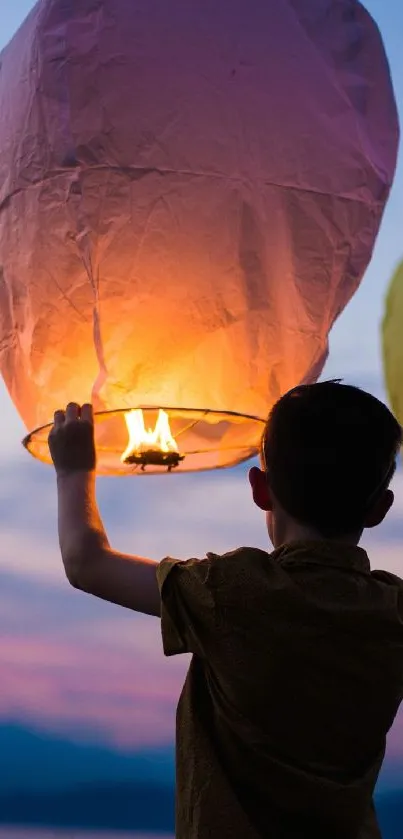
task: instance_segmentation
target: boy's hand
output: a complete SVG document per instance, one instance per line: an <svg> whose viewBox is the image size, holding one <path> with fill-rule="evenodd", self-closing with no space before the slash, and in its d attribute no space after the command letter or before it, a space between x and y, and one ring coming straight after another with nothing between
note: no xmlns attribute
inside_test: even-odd
<svg viewBox="0 0 403 839"><path fill-rule="evenodd" d="M94 472L96 465L96 457L94 435L93 410L91 404L85 404L81 407L75 403L69 403L65 411L60 409L54 413L54 424L49 434L48 441L50 451L54 466L58 475L75 472Z"/></svg>

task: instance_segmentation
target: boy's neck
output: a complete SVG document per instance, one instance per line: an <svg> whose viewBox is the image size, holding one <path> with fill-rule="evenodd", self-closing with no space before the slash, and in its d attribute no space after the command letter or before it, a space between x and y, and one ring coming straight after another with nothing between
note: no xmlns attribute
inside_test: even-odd
<svg viewBox="0 0 403 839"><path fill-rule="evenodd" d="M357 546L361 537L361 533L357 534L352 534L336 537L325 537L314 528L302 524L293 520L289 520L283 523L279 533L280 541L276 537L276 541L280 544L288 544L296 542L332 542L339 544L353 546Z"/></svg>

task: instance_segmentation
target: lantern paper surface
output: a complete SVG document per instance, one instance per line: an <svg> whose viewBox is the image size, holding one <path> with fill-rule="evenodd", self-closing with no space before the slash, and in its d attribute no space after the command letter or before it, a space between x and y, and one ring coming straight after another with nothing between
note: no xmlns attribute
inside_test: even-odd
<svg viewBox="0 0 403 839"><path fill-rule="evenodd" d="M387 296L382 334L384 369L386 385L392 409L400 423L403 424L403 341L402 337L403 327L403 261L396 271L392 279Z"/></svg>
<svg viewBox="0 0 403 839"><path fill-rule="evenodd" d="M274 400L293 385L317 379L325 361L330 327L356 289L369 262L395 169L398 135L397 115L387 62L377 27L356 0L237 0L40 0L0 58L0 368L13 401L28 429L51 420L55 409L70 400L91 401L98 410L152 405L237 412L265 418ZM195 460L192 468L228 465L254 453L262 430L258 424L216 420L213 413L200 431L194 426L192 446L197 450L214 440L215 457Z"/></svg>

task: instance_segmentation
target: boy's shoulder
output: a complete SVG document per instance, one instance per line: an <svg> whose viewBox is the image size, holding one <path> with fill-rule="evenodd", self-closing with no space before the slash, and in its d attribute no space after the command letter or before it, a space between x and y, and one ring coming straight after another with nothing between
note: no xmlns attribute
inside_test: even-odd
<svg viewBox="0 0 403 839"><path fill-rule="evenodd" d="M242 562L246 560L265 561L270 560L272 553L263 549L249 546L243 546L220 554L213 552L208 552L206 555L209 560L213 562Z"/></svg>
<svg viewBox="0 0 403 839"><path fill-rule="evenodd" d="M403 578L396 574L388 571L384 569L372 569L371 574L372 578L383 584L391 586L400 589L403 596Z"/></svg>
<svg viewBox="0 0 403 839"><path fill-rule="evenodd" d="M209 551L206 555L206 560L214 569L219 575L224 574L233 574L237 572L241 573L254 569L258 570L263 568L267 570L270 567L273 553L260 548L247 546L243 546L220 554Z"/></svg>
<svg viewBox="0 0 403 839"><path fill-rule="evenodd" d="M276 562L276 552L271 552L260 548L248 546L242 546L222 554L207 552L205 562L209 563L212 586L219 588L223 586L236 587L244 584L263 585L270 585L270 580L282 573L280 564Z"/></svg>

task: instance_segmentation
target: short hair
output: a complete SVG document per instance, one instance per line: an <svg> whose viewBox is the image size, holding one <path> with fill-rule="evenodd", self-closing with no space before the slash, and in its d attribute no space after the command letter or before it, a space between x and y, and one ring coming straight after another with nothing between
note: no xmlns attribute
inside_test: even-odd
<svg viewBox="0 0 403 839"><path fill-rule="evenodd" d="M274 406L267 421L262 442L262 456L269 483L275 497L286 512L301 523L314 528L324 538L336 538L357 532L364 528L367 514L389 485L395 472L397 455L402 444L402 428L387 407L372 395L356 387L333 380L310 385L301 385L286 393Z"/></svg>

